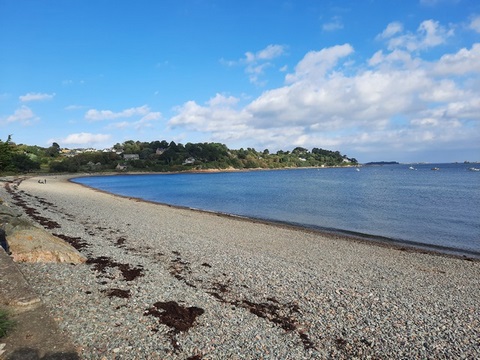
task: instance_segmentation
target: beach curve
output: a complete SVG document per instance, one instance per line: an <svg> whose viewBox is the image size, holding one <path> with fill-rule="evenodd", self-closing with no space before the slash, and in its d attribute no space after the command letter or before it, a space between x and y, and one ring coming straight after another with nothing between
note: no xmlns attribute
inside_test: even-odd
<svg viewBox="0 0 480 360"><path fill-rule="evenodd" d="M68 176L49 176L43 185L34 177L25 179L18 186L18 193L43 216L60 224L53 232L74 244L90 259L86 265L72 266L45 264L26 264L21 266L22 271L65 331L69 333L85 358L165 359L206 358L284 358L299 359L368 357L391 358L449 358L463 355L467 358L479 357L480 273L479 262L371 245L340 237L145 202L102 193L67 181Z"/></svg>

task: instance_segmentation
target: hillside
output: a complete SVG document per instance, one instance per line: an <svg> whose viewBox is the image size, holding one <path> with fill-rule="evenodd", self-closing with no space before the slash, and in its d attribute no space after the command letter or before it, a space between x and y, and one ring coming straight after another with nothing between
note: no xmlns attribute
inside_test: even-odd
<svg viewBox="0 0 480 360"><path fill-rule="evenodd" d="M0 172L45 172L49 173L70 172L142 171L159 172L220 169L271 169L288 168L357 165L357 160L343 155L338 151L334 151L317 148L310 150L298 146L291 151L279 151L271 154L268 149L258 151L252 148L233 150L221 143L188 143L184 145L180 143L163 141L143 142L130 140L121 144L117 143L112 148L100 150L94 149L74 149L62 148L54 142L49 148L12 143L10 136L6 141L0 141Z"/></svg>

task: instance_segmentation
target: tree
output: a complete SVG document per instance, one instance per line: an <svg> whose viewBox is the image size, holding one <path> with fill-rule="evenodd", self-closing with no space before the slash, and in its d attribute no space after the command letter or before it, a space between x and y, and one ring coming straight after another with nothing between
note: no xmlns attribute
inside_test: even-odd
<svg viewBox="0 0 480 360"><path fill-rule="evenodd" d="M11 158L11 162L12 168L16 171L27 172L40 169L40 164L38 161L34 161L31 157L26 154L16 153L14 153Z"/></svg>
<svg viewBox="0 0 480 360"><path fill-rule="evenodd" d="M236 152L238 159L242 159L240 160L246 159L246 157L248 153L247 151L246 151L242 148L241 148Z"/></svg>
<svg viewBox="0 0 480 360"><path fill-rule="evenodd" d="M0 171L24 172L34 170L40 168L40 163L35 159L38 158L34 155L29 156L25 151L23 146L17 146L11 142L11 136L10 134L5 142L0 141Z"/></svg>
<svg viewBox="0 0 480 360"><path fill-rule="evenodd" d="M141 150L139 155L140 159L149 159L154 152L154 150L148 147Z"/></svg>
<svg viewBox="0 0 480 360"><path fill-rule="evenodd" d="M8 139L4 142L0 140L0 171L4 171L13 170L12 167L11 161L13 153L13 151L11 141L11 135L8 135Z"/></svg>
<svg viewBox="0 0 480 360"><path fill-rule="evenodd" d="M291 152L294 154L303 154L308 152L308 149L301 147L297 147Z"/></svg>
<svg viewBox="0 0 480 360"><path fill-rule="evenodd" d="M54 158L54 157L58 157L60 153L60 146L55 142L48 148L47 148L45 152L46 156L48 156Z"/></svg>
<svg viewBox="0 0 480 360"><path fill-rule="evenodd" d="M116 143L113 147L114 150L119 152L123 152L123 145L119 143Z"/></svg>

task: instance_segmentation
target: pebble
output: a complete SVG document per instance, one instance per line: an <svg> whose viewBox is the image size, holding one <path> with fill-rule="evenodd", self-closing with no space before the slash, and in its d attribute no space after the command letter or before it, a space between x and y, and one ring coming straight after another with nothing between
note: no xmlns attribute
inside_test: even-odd
<svg viewBox="0 0 480 360"><path fill-rule="evenodd" d="M400 251L305 231L289 229L116 197L67 183L59 176L40 187L34 178L25 180L19 186L22 198L42 216L57 222L62 226L56 232L72 237L79 237L89 245L80 251L89 258L108 257L116 263L144 269L141 276L126 282L119 267L107 267L104 272L96 271L93 265L39 264L18 264L22 271L64 330L81 351L82 359L185 359L195 356L199 359L304 359L397 358L420 359L480 358L480 263L442 256ZM155 303L172 301L186 309L195 307L203 310L187 331L177 331L158 317L144 315ZM112 289L130 290L130 298L107 296ZM13 206L10 195L1 188L0 196ZM282 320L291 325L290 331L282 328ZM47 207L41 203L42 198L52 204Z"/></svg>

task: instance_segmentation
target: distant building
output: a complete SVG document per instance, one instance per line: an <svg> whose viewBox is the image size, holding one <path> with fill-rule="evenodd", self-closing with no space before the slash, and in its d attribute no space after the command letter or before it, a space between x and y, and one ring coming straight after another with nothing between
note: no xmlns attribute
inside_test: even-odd
<svg viewBox="0 0 480 360"><path fill-rule="evenodd" d="M61 155L67 157L72 157L76 155L76 151L74 150L68 149L64 148L66 149L61 149L60 152Z"/></svg>
<svg viewBox="0 0 480 360"><path fill-rule="evenodd" d="M137 154L124 154L123 156L124 160L139 160L139 155Z"/></svg>
<svg viewBox="0 0 480 360"><path fill-rule="evenodd" d="M91 153L99 151L93 148L80 148L72 149L64 148L60 150L60 153L62 156L71 157L84 153Z"/></svg>
<svg viewBox="0 0 480 360"><path fill-rule="evenodd" d="M195 158L191 157L187 158L183 163L183 165L192 164L195 162Z"/></svg>
<svg viewBox="0 0 480 360"><path fill-rule="evenodd" d="M106 148L102 150L102 152L107 153L115 153L119 154L118 153L114 148Z"/></svg>

